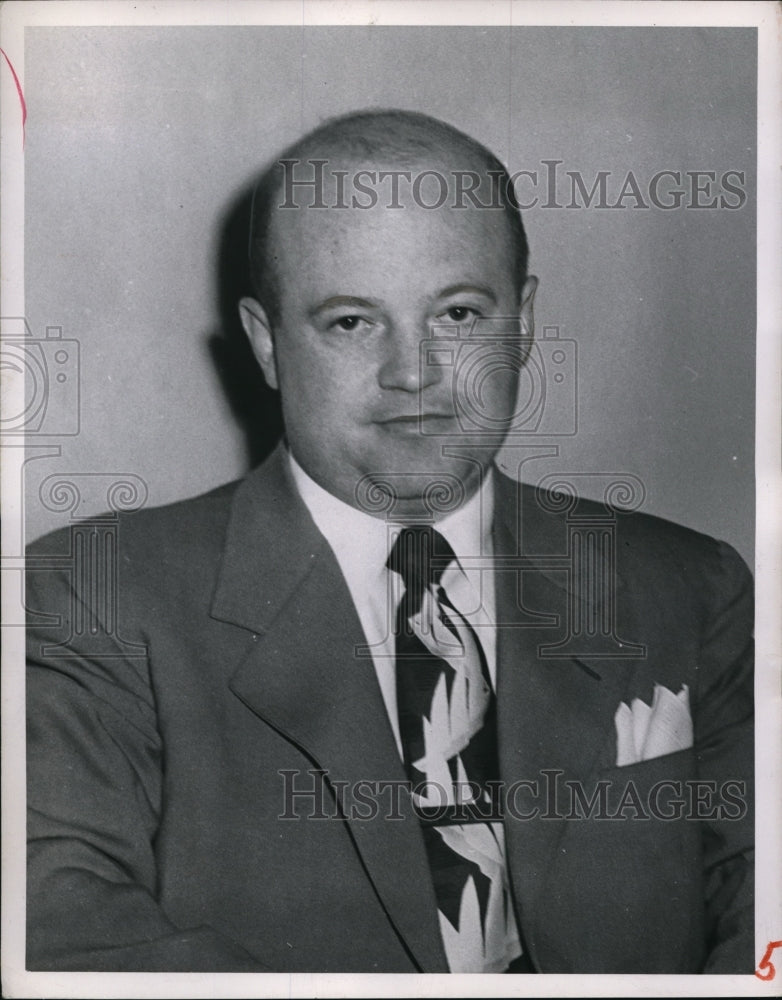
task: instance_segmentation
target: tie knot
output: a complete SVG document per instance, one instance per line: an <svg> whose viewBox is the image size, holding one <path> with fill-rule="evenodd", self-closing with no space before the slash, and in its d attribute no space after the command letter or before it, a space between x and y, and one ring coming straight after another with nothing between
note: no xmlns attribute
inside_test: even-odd
<svg viewBox="0 0 782 1000"><path fill-rule="evenodd" d="M405 585L406 591L413 599L417 607L426 588L433 584L437 585L450 562L455 558L453 551L444 537L429 525L414 525L405 528L401 531L393 546L387 562L388 568L400 574Z"/></svg>

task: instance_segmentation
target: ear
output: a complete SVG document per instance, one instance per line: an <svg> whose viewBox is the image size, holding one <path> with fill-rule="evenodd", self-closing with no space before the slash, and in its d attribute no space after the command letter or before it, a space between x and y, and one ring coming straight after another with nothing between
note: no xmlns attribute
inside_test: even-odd
<svg viewBox="0 0 782 1000"><path fill-rule="evenodd" d="M255 357L261 368L267 383L273 389L279 389L276 367L274 344L272 329L266 311L256 299L249 297L243 297L239 303L239 312L242 325L248 338Z"/></svg>
<svg viewBox="0 0 782 1000"><path fill-rule="evenodd" d="M533 304L534 296L538 286L538 280L536 276L530 275L526 280L522 288L520 306L521 331L524 338L532 338L534 331Z"/></svg>
<svg viewBox="0 0 782 1000"><path fill-rule="evenodd" d="M526 280L521 290L520 313L521 335L525 350L524 358L522 363L526 362L527 358L532 347L532 342L534 331L533 301L538 284L537 276L531 275Z"/></svg>

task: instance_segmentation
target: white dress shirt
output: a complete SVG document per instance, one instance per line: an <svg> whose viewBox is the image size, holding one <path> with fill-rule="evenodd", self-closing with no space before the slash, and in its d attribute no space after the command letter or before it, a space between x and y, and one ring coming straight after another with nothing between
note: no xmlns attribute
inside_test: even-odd
<svg viewBox="0 0 782 1000"><path fill-rule="evenodd" d="M348 586L366 638L366 647L357 650L358 657L371 657L400 755L402 751L397 715L395 672L395 646L393 632L396 609L404 587L399 576L387 568L386 563L395 538L403 525L370 515L343 502L319 486L301 467L289 451L288 456L293 480L316 525L332 549ZM463 506L435 522L434 526L448 541L457 559L446 568L441 581L449 599L474 628L483 648L492 683L496 688L496 640L495 589L492 568L492 536L493 502L492 475L490 471L479 489ZM480 566L462 564L460 559L482 557Z"/></svg>
<svg viewBox="0 0 782 1000"><path fill-rule="evenodd" d="M356 649L357 657L371 657L400 756L404 760L397 714L395 642L393 633L397 607L405 589L400 575L386 566L393 543L404 525L367 514L334 497L312 480L289 453L290 470L295 484L314 521L332 549L346 581L366 638L366 647ZM478 864L492 884L485 928L472 877L463 891L458 928L438 909L440 931L451 972L503 972L522 951L515 917L510 902L502 821L447 826L438 831L447 847ZM483 649L492 684L496 691L496 635L495 590L492 563L493 476L490 471L477 491L463 506L433 524L450 545L456 558L444 571L440 583L454 607L472 624Z"/></svg>

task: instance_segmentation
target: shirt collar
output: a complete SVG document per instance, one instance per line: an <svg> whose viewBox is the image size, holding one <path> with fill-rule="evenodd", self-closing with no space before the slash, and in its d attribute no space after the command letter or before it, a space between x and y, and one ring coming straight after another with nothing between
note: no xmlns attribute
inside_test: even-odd
<svg viewBox="0 0 782 1000"><path fill-rule="evenodd" d="M371 515L353 507L326 491L307 474L288 450L289 466L293 480L316 525L334 552L343 570L349 565L351 574L361 573L368 581L375 579L384 571L392 543L400 525ZM460 563L463 557L491 556L491 531L494 509L493 472L490 467L480 487L464 505L434 523L434 527L445 537Z"/></svg>

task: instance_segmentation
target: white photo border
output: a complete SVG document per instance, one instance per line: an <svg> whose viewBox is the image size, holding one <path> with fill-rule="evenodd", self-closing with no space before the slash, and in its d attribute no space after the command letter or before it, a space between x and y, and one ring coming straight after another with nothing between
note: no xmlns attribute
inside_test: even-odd
<svg viewBox="0 0 782 1000"><path fill-rule="evenodd" d="M396 25L741 26L758 28L758 151L756 488L757 492L756 551L757 608L756 749L757 828L756 947L758 963L768 942L782 939L782 855L779 848L782 825L782 696L780 692L782 578L780 382L782 367L782 212L782 130L779 109L782 98L782 10L775 2L534 2L451 0L348 0L344 2L276 0L171 0L167 2L6 2L0 14L3 185L0 194L2 275L0 315L24 317L24 167L22 107L18 98L24 91L24 32L29 26L122 25ZM15 588L3 587L2 764L3 807L2 990L7 997L165 997L524 996L775 996L780 982L764 982L756 976L539 976L534 977L409 975L102 973L46 973L24 971L25 826L23 629L13 627ZM21 566L20 448L9 458L3 447L3 569L17 573ZM775 954L782 969L782 948Z"/></svg>

